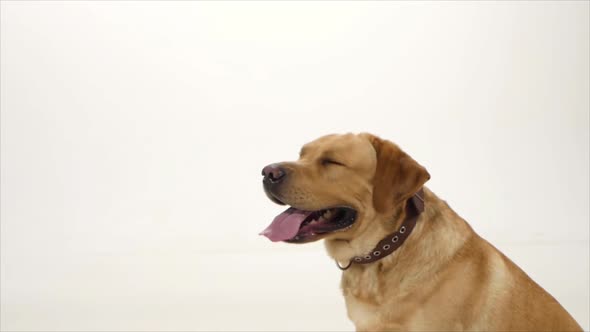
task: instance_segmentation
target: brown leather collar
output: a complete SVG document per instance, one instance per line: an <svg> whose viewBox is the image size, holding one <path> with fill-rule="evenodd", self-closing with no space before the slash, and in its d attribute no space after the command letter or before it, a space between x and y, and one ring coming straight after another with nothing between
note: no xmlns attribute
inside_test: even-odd
<svg viewBox="0 0 590 332"><path fill-rule="evenodd" d="M406 217L399 229L395 232L389 235L379 242L375 248L371 252L364 256L356 256L352 258L347 266L341 267L337 260L336 263L341 270L347 270L353 263L358 264L366 264L374 262L389 255L398 249L410 235L420 214L424 211L424 205L423 190L422 188L412 196L406 203Z"/></svg>

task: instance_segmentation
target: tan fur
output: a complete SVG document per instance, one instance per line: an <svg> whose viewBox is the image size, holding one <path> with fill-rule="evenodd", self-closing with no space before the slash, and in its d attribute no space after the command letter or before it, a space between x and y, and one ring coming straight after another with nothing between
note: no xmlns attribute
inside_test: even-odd
<svg viewBox="0 0 590 332"><path fill-rule="evenodd" d="M478 331L582 331L580 327L558 302L531 279L516 265L473 231L471 227L444 202L428 189L424 188L425 208L409 238L396 252L376 262L365 265L354 265L342 274L341 286L345 298L348 315L358 330L369 331L434 331L467 330ZM326 248L330 256L345 265L351 257L368 253L382 238L396 230L403 220L405 202L431 177L426 170L394 144L369 134L327 135L304 146L299 161L280 164L290 170L289 180L276 195L284 202L301 209L314 210L345 203L358 211L357 221L351 229L324 235ZM321 162L327 157L344 165L326 165Z"/></svg>

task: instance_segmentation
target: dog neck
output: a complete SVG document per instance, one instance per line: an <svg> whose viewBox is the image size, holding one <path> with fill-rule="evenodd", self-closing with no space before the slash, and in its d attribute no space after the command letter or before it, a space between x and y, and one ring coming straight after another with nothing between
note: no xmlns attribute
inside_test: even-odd
<svg viewBox="0 0 590 332"><path fill-rule="evenodd" d="M377 244L372 250L362 255L358 255L351 258L346 266L341 266L336 259L337 266L342 270L345 270L349 268L354 264L371 264L390 255L403 245L403 244L412 232L420 215L424 210L424 192L422 188L409 198L405 203L405 216L401 225L395 232L389 234L380 241Z"/></svg>
<svg viewBox="0 0 590 332"><path fill-rule="evenodd" d="M435 274L464 247L475 234L469 225L464 221L443 201L425 187L425 209L415 227L410 238L394 253L372 264L352 264L351 268L342 272L341 286L346 302L360 300L366 304L378 305L386 302L397 295L410 294L420 285L424 285ZM390 222L389 227L379 228L378 232L373 231L364 234L381 233L372 246L393 229L397 229L405 217L402 213L396 218L393 226ZM377 280L388 280L389 288L382 288ZM352 249L348 252L362 252L359 247L347 245ZM346 246L340 246L336 253L349 250L341 250ZM336 248L327 244L327 248L332 249ZM351 242L354 246L359 244ZM355 256L351 254L348 258Z"/></svg>
<svg viewBox="0 0 590 332"><path fill-rule="evenodd" d="M364 231L352 240L331 240L324 242L329 255L337 262L339 266L345 267L356 257L363 257L370 252L374 252L376 245L385 239L392 240L395 235L394 229L398 232L407 218L408 205L415 204L410 198L387 217L367 216L383 221L378 221L370 225L370 229ZM414 229L411 236L408 233L408 240L394 252L368 264L351 264L352 267L364 269L379 265L388 265L395 264L400 256L409 251L421 246L423 241L430 241L430 239L423 239L423 234L427 229L426 233L431 234L430 230L437 225L426 225L422 220L430 220L433 214L445 214L449 213L456 214L445 202L441 200L427 188L423 188L424 192L419 194L424 201L424 213L418 213L418 218ZM471 234L466 228L470 228L466 223L459 225L451 225L447 227L457 228L457 233L458 238L453 243L459 244L463 242L465 234ZM416 208L421 210L420 206Z"/></svg>

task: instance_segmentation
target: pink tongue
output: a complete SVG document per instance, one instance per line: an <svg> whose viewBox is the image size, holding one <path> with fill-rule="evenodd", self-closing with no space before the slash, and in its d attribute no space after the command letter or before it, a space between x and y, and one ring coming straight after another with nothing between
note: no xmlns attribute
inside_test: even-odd
<svg viewBox="0 0 590 332"><path fill-rule="evenodd" d="M273 222L263 231L259 234L265 236L274 242L287 240L292 238L298 233L300 226L303 222L312 212L310 211L304 211L293 208L289 208L274 218Z"/></svg>

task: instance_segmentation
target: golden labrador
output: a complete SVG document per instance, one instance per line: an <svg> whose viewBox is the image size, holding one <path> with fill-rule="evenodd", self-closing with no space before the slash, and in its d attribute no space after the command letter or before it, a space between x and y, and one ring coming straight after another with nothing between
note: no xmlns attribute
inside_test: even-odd
<svg viewBox="0 0 590 332"><path fill-rule="evenodd" d="M369 134L327 135L303 146L298 161L273 164L263 169L265 192L272 201L291 207L275 218L271 225L261 233L273 241L303 243L324 239L327 250L343 270L341 285L349 316L358 330L375 331L403 330L428 331L438 330L505 331L582 331L580 327L561 305L509 259L474 232L472 228L442 200L423 185L431 177L425 169L393 143Z"/></svg>

